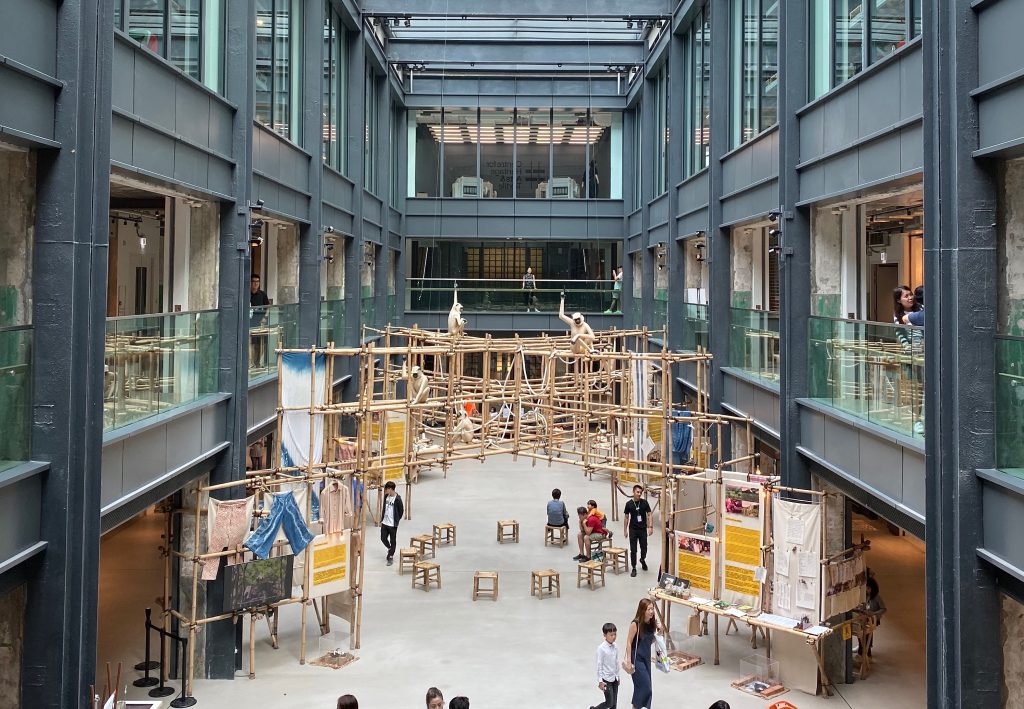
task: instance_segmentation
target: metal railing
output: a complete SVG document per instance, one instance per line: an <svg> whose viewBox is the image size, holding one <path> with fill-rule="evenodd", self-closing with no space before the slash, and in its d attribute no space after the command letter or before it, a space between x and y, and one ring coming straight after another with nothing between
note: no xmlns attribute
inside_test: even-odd
<svg viewBox="0 0 1024 709"><path fill-rule="evenodd" d="M853 415L906 435L924 438L925 349L924 329L919 327L811 316L808 321L808 392L811 398Z"/></svg>
<svg viewBox="0 0 1024 709"><path fill-rule="evenodd" d="M277 358L275 352L278 348L289 348L296 347L298 343L298 322L299 304L293 303L249 308L249 381L277 372Z"/></svg>
<svg viewBox="0 0 1024 709"><path fill-rule="evenodd" d="M31 438L32 344L33 332L31 326L0 328L0 471L29 459Z"/></svg>
<svg viewBox="0 0 1024 709"><path fill-rule="evenodd" d="M779 316L778 312L730 308L730 364L768 383L777 385L779 380Z"/></svg>
<svg viewBox="0 0 1024 709"><path fill-rule="evenodd" d="M996 336L995 349L996 376L995 387L996 411L996 459L997 467L1005 471L1024 477L1024 337Z"/></svg>
<svg viewBox="0 0 1024 709"><path fill-rule="evenodd" d="M411 311L446 312L452 307L455 289L465 312L506 312L513 313L534 312L557 313L561 295L565 293L565 307L567 312L601 313L610 309L613 299L614 280L536 279L534 288L524 288L522 279L409 278L407 282L407 309Z"/></svg>
<svg viewBox="0 0 1024 709"><path fill-rule="evenodd" d="M106 321L104 360L104 431L112 430L191 402L203 395L217 391L217 372L219 352L219 312L204 311L110 318Z"/></svg>

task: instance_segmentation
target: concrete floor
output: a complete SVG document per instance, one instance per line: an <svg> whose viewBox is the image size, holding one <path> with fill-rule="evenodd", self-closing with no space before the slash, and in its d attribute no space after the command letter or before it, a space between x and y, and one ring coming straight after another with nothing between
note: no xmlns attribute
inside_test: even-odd
<svg viewBox="0 0 1024 709"><path fill-rule="evenodd" d="M265 706L277 709L332 707L340 694L355 693L364 708L423 707L425 690L437 685L448 699L460 693L470 697L474 709L587 707L600 701L593 665L602 623L612 621L620 628L620 649L637 603L655 581L661 541L652 537L651 570L636 577L609 575L606 589L575 589L574 548L557 549L541 545L545 505L552 487L559 487L570 510L592 497L610 514L610 492L606 481L588 481L575 466L548 466L508 457L455 464L445 481L439 471L426 473L414 490L413 519L399 526L400 546L414 534L429 533L434 522L451 521L458 525L459 546L439 549L444 588L427 593L410 589L410 576L398 576L397 566L387 567L375 528L369 531L363 632L358 661L341 670L299 665L299 608L290 605L282 612L280 650L271 649L265 623L258 625L256 680L196 681L194 693L204 707ZM874 543L869 562L876 571L889 610L875 642L876 672L867 680L839 686L839 695L828 700L792 691L781 697L802 709L821 707L924 707L924 547L888 533L880 522L876 528L859 523ZM704 709L717 699L725 699L735 708L764 709L769 704L728 686L738 676L740 659L751 653L747 634L721 637L721 665L706 664L686 672L654 673L655 705ZM563 596L539 601L529 595L529 571L550 566L562 572ZM469 600L474 570L499 571L500 600ZM519 545L495 543L495 520L510 517L520 520L522 539ZM712 639L676 636L689 651L711 658ZM307 645L311 660L319 655L315 623L310 623ZM619 707L628 708L632 685L623 673ZM125 589L103 582L104 592L116 595ZM126 642L139 642L134 622ZM130 696L144 697L144 691L132 689ZM335 621L334 626L347 632L346 623ZM611 525L619 537L621 521Z"/></svg>

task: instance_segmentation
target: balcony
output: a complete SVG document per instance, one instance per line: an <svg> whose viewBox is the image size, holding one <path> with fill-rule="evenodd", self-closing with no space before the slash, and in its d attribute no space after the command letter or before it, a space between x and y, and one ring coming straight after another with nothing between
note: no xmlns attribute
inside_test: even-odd
<svg viewBox="0 0 1024 709"><path fill-rule="evenodd" d="M706 304L684 303L684 321L682 339L682 349L687 351L708 350L708 317Z"/></svg>
<svg viewBox="0 0 1024 709"><path fill-rule="evenodd" d="M277 358L274 352L280 348L294 348L298 342L298 303L256 307L250 309L249 346L249 382L277 373Z"/></svg>
<svg viewBox="0 0 1024 709"><path fill-rule="evenodd" d="M31 364L32 327L0 328L0 471L4 470L29 459L31 436L31 388L32 377Z"/></svg>
<svg viewBox="0 0 1024 709"><path fill-rule="evenodd" d="M110 318L106 323L104 362L104 431L110 431L189 403L205 395L217 391L217 370L219 354L219 315L217 311L192 312Z"/></svg>
<svg viewBox="0 0 1024 709"><path fill-rule="evenodd" d="M996 467L1005 472L1024 478L1024 337L997 336L995 345L996 375L995 387L996 409Z"/></svg>
<svg viewBox="0 0 1024 709"><path fill-rule="evenodd" d="M739 369L765 383L777 387L779 382L779 316L777 312L731 308L730 327L730 363L732 367Z"/></svg>
<svg viewBox="0 0 1024 709"><path fill-rule="evenodd" d="M319 333L319 343L320 347L326 347L329 342L341 347L349 343L349 334L346 330L347 318L345 310L347 300L341 299L321 301L320 306Z"/></svg>
<svg viewBox="0 0 1024 709"><path fill-rule="evenodd" d="M448 312L453 305L453 292L457 288L459 301L463 306L464 312L495 313L522 313L534 310L549 313L558 312L561 293L565 295L566 312L603 313L612 305L614 280L577 280L537 279L535 289L523 289L521 279L485 279L407 278L408 310L412 312Z"/></svg>
<svg viewBox="0 0 1024 709"><path fill-rule="evenodd" d="M858 321L811 317L808 324L808 370L809 398L901 434L923 440L924 432L924 328Z"/></svg>

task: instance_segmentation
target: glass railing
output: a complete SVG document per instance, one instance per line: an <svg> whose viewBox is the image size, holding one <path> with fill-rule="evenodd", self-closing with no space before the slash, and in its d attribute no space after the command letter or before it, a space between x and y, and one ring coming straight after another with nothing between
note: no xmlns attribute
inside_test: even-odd
<svg viewBox="0 0 1024 709"><path fill-rule="evenodd" d="M810 317L808 323L808 391L810 398L908 436L924 437L924 344L924 328L818 317Z"/></svg>
<svg viewBox="0 0 1024 709"><path fill-rule="evenodd" d="M565 294L566 312L601 313L609 309L613 301L613 280L536 280L536 288L523 289L521 279L416 279L407 279L408 311L448 312L453 305L453 291L457 288L459 301L466 312L499 312L520 313L536 311L552 314L558 312L561 293Z"/></svg>
<svg viewBox="0 0 1024 709"><path fill-rule="evenodd" d="M276 349L281 348L292 348L298 345L298 303L250 308L249 337L249 381L277 372L277 362Z"/></svg>
<svg viewBox="0 0 1024 709"><path fill-rule="evenodd" d="M730 364L768 383L777 384L779 379L779 316L776 312L731 308L730 337Z"/></svg>
<svg viewBox="0 0 1024 709"><path fill-rule="evenodd" d="M682 349L689 351L695 351L708 348L708 325L707 304L684 303L684 319L682 341Z"/></svg>
<svg viewBox="0 0 1024 709"><path fill-rule="evenodd" d="M0 471L29 459L31 432L31 398L32 382L31 363L32 327L0 328Z"/></svg>
<svg viewBox="0 0 1024 709"><path fill-rule="evenodd" d="M656 297L653 302L652 315L651 323L649 327L653 330L661 330L666 327L667 321L667 310L668 302L664 299L660 299Z"/></svg>
<svg viewBox="0 0 1024 709"><path fill-rule="evenodd" d="M346 317L346 299L320 301L319 344L322 348L331 342L340 347L351 343L349 336L350 334L346 329L349 318Z"/></svg>
<svg viewBox="0 0 1024 709"><path fill-rule="evenodd" d="M372 295L364 295L361 299L360 317L362 325L376 328L383 329L381 323L378 322L375 312L376 304L376 297Z"/></svg>
<svg viewBox="0 0 1024 709"><path fill-rule="evenodd" d="M386 297L386 304L388 323L395 326L399 325L398 303L397 294L388 294Z"/></svg>
<svg viewBox="0 0 1024 709"><path fill-rule="evenodd" d="M996 376L995 387L996 409L996 455L997 467L1007 472L1024 477L1024 337L997 336L996 341Z"/></svg>
<svg viewBox="0 0 1024 709"><path fill-rule="evenodd" d="M106 321L104 360L104 430L108 431L191 402L203 395L217 391L217 372L219 353L219 315L217 311L193 312L111 318Z"/></svg>

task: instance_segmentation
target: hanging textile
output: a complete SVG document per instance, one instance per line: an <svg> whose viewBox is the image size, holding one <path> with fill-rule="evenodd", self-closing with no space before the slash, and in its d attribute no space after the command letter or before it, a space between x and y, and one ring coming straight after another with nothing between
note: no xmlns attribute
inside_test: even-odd
<svg viewBox="0 0 1024 709"><path fill-rule="evenodd" d="M303 407L307 410L283 411L282 416L282 465L286 467L304 467L310 463L323 463L324 423L322 414L310 415L308 410L311 405L318 407L326 403L327 384L326 379L326 356L321 353L312 356L307 353L283 353L282 358L281 383L281 407ZM311 371L315 360L315 373ZM309 456L312 444L312 461Z"/></svg>

